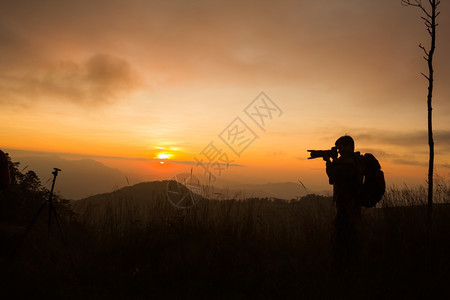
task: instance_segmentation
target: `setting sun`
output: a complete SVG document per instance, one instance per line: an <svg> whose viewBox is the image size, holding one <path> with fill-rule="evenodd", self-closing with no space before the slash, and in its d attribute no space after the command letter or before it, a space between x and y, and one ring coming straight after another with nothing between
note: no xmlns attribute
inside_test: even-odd
<svg viewBox="0 0 450 300"><path fill-rule="evenodd" d="M161 152L162 153L159 153L155 156L159 159L168 159L172 157L173 155L174 154L170 154Z"/></svg>

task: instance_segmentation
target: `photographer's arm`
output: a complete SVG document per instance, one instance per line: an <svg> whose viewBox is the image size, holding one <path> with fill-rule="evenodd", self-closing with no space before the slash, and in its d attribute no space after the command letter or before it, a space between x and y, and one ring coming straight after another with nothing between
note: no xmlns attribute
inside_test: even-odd
<svg viewBox="0 0 450 300"><path fill-rule="evenodd" d="M334 184L335 178L335 164L334 160L332 161L331 161L329 156L325 156L324 155L323 160L326 161L326 172L329 178L329 184Z"/></svg>

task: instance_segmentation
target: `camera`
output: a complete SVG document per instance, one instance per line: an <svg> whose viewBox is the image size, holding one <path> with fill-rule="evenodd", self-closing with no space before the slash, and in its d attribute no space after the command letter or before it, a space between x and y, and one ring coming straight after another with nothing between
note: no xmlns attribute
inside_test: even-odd
<svg viewBox="0 0 450 300"><path fill-rule="evenodd" d="M306 151L310 152L310 157L307 159L312 159L327 156L331 158L336 159L338 155L337 147L333 147L329 150L308 150Z"/></svg>

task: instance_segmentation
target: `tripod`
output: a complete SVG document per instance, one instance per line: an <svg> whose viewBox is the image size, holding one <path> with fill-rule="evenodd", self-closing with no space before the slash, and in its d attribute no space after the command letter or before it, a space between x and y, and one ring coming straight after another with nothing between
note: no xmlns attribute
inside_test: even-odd
<svg viewBox="0 0 450 300"><path fill-rule="evenodd" d="M48 233L50 237L50 235L52 213L55 218L63 243L66 245L66 241L64 237L64 236L54 204L53 199L53 194L56 178L60 169L56 168L55 167L53 173L52 171L53 176L53 180L51 189L49 197L41 206L38 212L32 221L27 228L22 238L22 242L31 229L37 219L47 204L48 204Z"/></svg>

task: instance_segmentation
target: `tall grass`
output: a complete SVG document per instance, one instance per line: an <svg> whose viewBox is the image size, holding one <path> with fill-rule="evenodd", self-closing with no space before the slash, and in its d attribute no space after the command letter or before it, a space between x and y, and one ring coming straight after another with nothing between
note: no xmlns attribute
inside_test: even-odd
<svg viewBox="0 0 450 300"><path fill-rule="evenodd" d="M339 273L333 268L331 245L335 210L330 197L309 195L297 200L256 199L200 200L194 207L179 210L167 201L165 192L160 189L165 183L155 183L150 192L146 190L144 185L120 190L95 201L80 203L74 208L80 223L65 221L62 227L67 228L70 254L76 265L76 272L70 265L67 253L55 237L50 243L42 243L45 230L35 233L19 256L21 263L10 267L15 275L15 280L27 280L27 285L36 288L42 285L42 280L37 279L42 272L48 272L46 276L60 284L52 290L57 296L70 294L75 298L88 295L94 298L135 298L164 297L189 298L193 297L212 298L395 298L422 298L434 291L449 294L446 286L449 281L450 226L449 187L443 184L436 187L439 203L434 211L435 225L430 238L425 229L425 207L420 206L427 194L422 187L389 188L379 208L364 210L362 220L361 255L358 267ZM41 295L46 292L40 288Z"/></svg>
<svg viewBox="0 0 450 300"><path fill-rule="evenodd" d="M427 201L428 193L428 187L424 186L417 186L410 188L405 183L403 187L398 187L394 186L388 187L380 206L384 208L389 207L399 206L403 206L426 205L428 200ZM433 194L434 195L433 202L435 204L450 203L450 187L447 181L439 177L435 179L435 184Z"/></svg>

